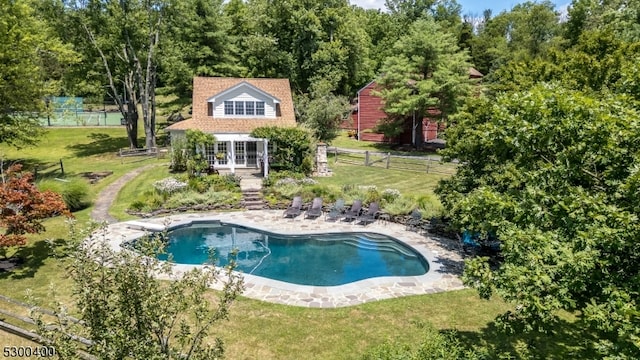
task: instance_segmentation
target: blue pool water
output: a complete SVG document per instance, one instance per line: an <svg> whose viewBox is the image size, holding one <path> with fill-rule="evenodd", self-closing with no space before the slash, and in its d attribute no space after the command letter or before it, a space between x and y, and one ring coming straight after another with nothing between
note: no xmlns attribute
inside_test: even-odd
<svg viewBox="0 0 640 360"><path fill-rule="evenodd" d="M167 251L174 263L189 264L203 264L208 262L208 254L211 249L215 249L216 266L226 266L233 257L237 263L237 270L242 272L267 278L301 285L332 286L345 284L369 278L389 276L413 276L425 274L428 270L428 263L422 256L409 247L394 239L385 235L369 233L350 233L307 235L301 236L280 235L234 225L215 223L206 223L170 230ZM167 260L167 254L160 259ZM234 248L237 252L234 258L233 252Z"/></svg>

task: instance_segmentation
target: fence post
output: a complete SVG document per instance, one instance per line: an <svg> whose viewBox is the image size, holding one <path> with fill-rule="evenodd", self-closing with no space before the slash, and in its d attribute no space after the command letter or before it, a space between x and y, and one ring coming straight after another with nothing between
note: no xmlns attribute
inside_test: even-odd
<svg viewBox="0 0 640 360"><path fill-rule="evenodd" d="M390 163L390 159L391 155L389 151L387 154L386 165L386 169L389 169Z"/></svg>
<svg viewBox="0 0 640 360"><path fill-rule="evenodd" d="M338 159L338 149L336 146L334 149L334 163L337 163Z"/></svg>
<svg viewBox="0 0 640 360"><path fill-rule="evenodd" d="M369 151L365 151L365 164L363 165L368 166L369 166Z"/></svg>
<svg viewBox="0 0 640 360"><path fill-rule="evenodd" d="M62 176L64 176L64 171L63 162L61 158L60 161L60 167Z"/></svg>
<svg viewBox="0 0 640 360"><path fill-rule="evenodd" d="M430 162L431 160L429 155L427 156L426 165L426 173L429 173Z"/></svg>

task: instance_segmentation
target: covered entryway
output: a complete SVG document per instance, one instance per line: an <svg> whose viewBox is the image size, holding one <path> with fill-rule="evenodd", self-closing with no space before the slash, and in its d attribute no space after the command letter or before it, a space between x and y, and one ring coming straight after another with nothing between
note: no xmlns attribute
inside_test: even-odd
<svg viewBox="0 0 640 360"><path fill-rule="evenodd" d="M268 139L253 138L248 135L242 134L216 134L216 143L210 146L205 149L206 156L209 164L218 169L228 169L234 174L236 169L259 169L263 163L265 170L261 171L265 176L268 175Z"/></svg>

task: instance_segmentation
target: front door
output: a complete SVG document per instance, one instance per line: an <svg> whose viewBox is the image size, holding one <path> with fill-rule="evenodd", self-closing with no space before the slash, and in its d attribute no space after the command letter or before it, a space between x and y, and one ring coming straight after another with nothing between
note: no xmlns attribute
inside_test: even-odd
<svg viewBox="0 0 640 360"><path fill-rule="evenodd" d="M235 165L238 166L246 166L246 143L244 142L238 141L240 142L235 142Z"/></svg>
<svg viewBox="0 0 640 360"><path fill-rule="evenodd" d="M257 167L257 147L256 142L247 142L246 144L247 164L246 162L247 167Z"/></svg>

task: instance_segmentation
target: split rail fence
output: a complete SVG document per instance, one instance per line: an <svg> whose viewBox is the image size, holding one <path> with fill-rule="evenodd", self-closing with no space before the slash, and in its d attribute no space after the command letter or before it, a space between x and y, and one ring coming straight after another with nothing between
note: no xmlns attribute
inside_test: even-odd
<svg viewBox="0 0 640 360"><path fill-rule="evenodd" d="M346 163L350 164L391 169L449 175L455 174L458 166L457 162L442 162L440 157L436 155L419 156L401 155L395 155L388 152L376 152L357 150L353 150L330 147L327 150L328 155L333 157L334 163Z"/></svg>
<svg viewBox="0 0 640 360"><path fill-rule="evenodd" d="M46 341L38 334L35 332L36 324L35 320L30 316L31 312L38 312L44 315L44 317L51 319L57 315L53 311L39 307L33 306L23 302L1 295L0 296L0 331L4 331L15 335L27 340L40 344L38 357L45 357L56 358L56 349L47 345ZM71 338L86 348L92 345L91 340L75 335L71 335ZM82 358L89 360L96 360L96 357L81 349L78 355ZM82 320L66 315L65 320L75 323L80 323ZM36 356L32 354L22 354L27 357ZM25 347L19 347L23 352ZM54 327L50 330L57 330Z"/></svg>

